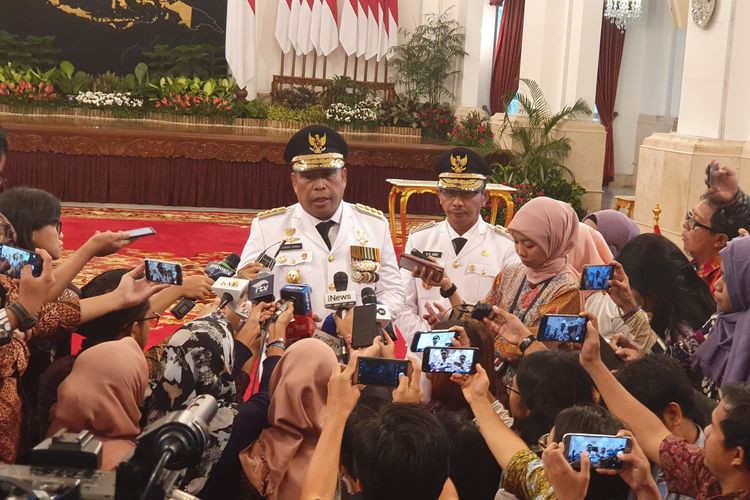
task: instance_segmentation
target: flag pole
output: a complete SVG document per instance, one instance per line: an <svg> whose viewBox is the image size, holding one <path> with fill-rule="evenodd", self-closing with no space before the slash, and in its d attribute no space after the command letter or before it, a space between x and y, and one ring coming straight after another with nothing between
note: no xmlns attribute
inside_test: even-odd
<svg viewBox="0 0 750 500"><path fill-rule="evenodd" d="M323 79L326 79L327 77L327 56L324 56L323 59ZM346 69L344 74L346 75Z"/></svg>
<svg viewBox="0 0 750 500"><path fill-rule="evenodd" d="M306 75L306 66L307 56L308 55L304 54L302 56L302 77L304 78Z"/></svg>

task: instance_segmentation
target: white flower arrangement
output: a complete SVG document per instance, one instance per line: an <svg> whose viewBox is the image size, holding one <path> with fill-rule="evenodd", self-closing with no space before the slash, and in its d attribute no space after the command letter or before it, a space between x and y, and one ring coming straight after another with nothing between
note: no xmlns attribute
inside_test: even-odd
<svg viewBox="0 0 750 500"><path fill-rule="evenodd" d="M353 107L343 103L334 103L330 105L326 111L326 118L334 122L357 125L372 123L377 121L377 111L380 107L381 101L376 97L369 97L364 100L359 102Z"/></svg>
<svg viewBox="0 0 750 500"><path fill-rule="evenodd" d="M75 96L70 97L72 100L80 104L90 105L98 108L103 107L114 107L139 108L143 108L143 99L133 98L129 92L123 93L108 93L88 91L86 92L80 92Z"/></svg>

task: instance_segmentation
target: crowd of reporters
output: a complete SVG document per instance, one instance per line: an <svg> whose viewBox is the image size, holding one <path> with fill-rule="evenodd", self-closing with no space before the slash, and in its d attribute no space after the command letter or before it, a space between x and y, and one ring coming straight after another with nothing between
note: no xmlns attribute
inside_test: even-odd
<svg viewBox="0 0 750 500"><path fill-rule="evenodd" d="M507 264L484 293L495 315L478 320L462 310L463 300L448 278L432 283L420 268L403 277L451 291L452 311L435 310L425 318L433 330L454 330L452 346L477 349L473 373L423 373L420 355L409 353L409 370L390 388L355 383L359 358L395 359L395 340L383 331L369 347L352 348L353 314L331 316L345 348L337 352L316 337L284 342L295 309L280 302L255 302L244 317L212 296L212 280L206 275L184 276L182 286L161 285L145 280L143 267L106 270L78 290L71 282L92 258L115 253L131 242L126 232L100 231L64 260L60 202L47 192L29 188L10 188L0 193L0 243L36 252L44 261L38 277L25 265L19 280L0 274L0 291L6 319L0 350L0 462L20 462L38 442L62 429L91 432L103 442L101 469L112 470L132 454L143 428L206 393L216 398L218 409L209 426L201 461L184 472L179 487L202 498L332 499L337 498L481 499L486 498L750 498L750 325L748 321L750 239L739 236L750 223L750 205L731 170L714 165L712 189L685 221L684 243L694 262L664 236L640 234L622 214L598 211L581 224L570 206L542 196L522 207L509 227L519 261ZM591 467L591 450L570 461L564 438L569 433L628 437L629 448L616 454L622 468ZM211 301L196 318L144 353L150 326L179 298ZM582 314L587 324L583 343L540 342L535 335L546 314ZM578 288L583 265L610 264L615 267L607 292L584 293ZM613 374L601 359L602 343L610 344L623 363ZM71 355L70 342L73 331L85 337L82 352Z"/></svg>

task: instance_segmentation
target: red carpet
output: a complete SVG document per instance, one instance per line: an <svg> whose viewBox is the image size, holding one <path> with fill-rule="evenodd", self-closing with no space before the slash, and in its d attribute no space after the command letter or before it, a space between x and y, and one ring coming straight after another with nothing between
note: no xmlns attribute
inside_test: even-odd
<svg viewBox="0 0 750 500"><path fill-rule="evenodd" d="M79 247L98 230L125 230L148 226L156 229L157 235L139 239L116 254L106 257L92 259L76 279L75 284L81 286L103 271L119 267L135 267L146 257L180 262L186 275L201 272L208 261L223 259L229 252L240 253L248 236L253 213L199 212L173 210L103 209L64 207L63 212L63 239L67 255ZM183 320L177 320L169 314L164 314L160 320L159 327L151 331L148 347L159 342L178 328L184 321L192 319L199 307ZM74 340L74 349L78 349L80 338Z"/></svg>
<svg viewBox="0 0 750 500"><path fill-rule="evenodd" d="M113 230L126 230L149 226L156 230L156 235L139 239L116 254L101 258L93 258L75 280L77 286L82 286L95 276L106 270L121 267L131 268L137 265L146 257L180 262L186 275L203 272L203 268L209 261L222 259L229 253L241 253L248 236L253 213L239 213L150 209L129 209L64 207L62 220L65 251L65 257L86 242L96 231ZM161 317L158 328L152 328L147 348L159 343L185 322L194 318L201 306L197 307L181 321L166 313ZM426 219L409 217L407 227L423 223ZM404 356L406 348L401 341L397 346L397 355ZM80 337L74 336L74 353L80 348ZM395 246L399 247L400 241L395 241Z"/></svg>

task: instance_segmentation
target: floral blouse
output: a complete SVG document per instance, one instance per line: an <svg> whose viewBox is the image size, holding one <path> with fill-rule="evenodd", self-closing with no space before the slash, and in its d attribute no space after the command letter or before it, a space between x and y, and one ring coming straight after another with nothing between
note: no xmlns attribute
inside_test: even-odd
<svg viewBox="0 0 750 500"><path fill-rule="evenodd" d="M215 397L219 404L219 410L209 425L210 434L203 455L202 462L188 471L183 484L190 493L199 493L214 464L218 461L231 433L233 420L237 413L237 406L235 402L236 388L232 373L234 358L234 343L232 326L223 314L216 312L208 316L194 320L175 332L157 353L160 368L149 371L158 375L150 380L144 405L144 427L158 420L173 411L186 408L193 398L203 394L209 394Z"/></svg>
<svg viewBox="0 0 750 500"><path fill-rule="evenodd" d="M516 263L505 267L503 271L496 277L485 301L509 311L517 315L531 331L535 332L542 317L546 314L579 314L581 310L581 302L578 279L573 272L564 272L552 278L546 285L542 284L532 285L526 280L526 267L521 263ZM495 341L496 354L502 357L519 357L518 347L509 344L499 337ZM517 295L516 308L511 310Z"/></svg>

